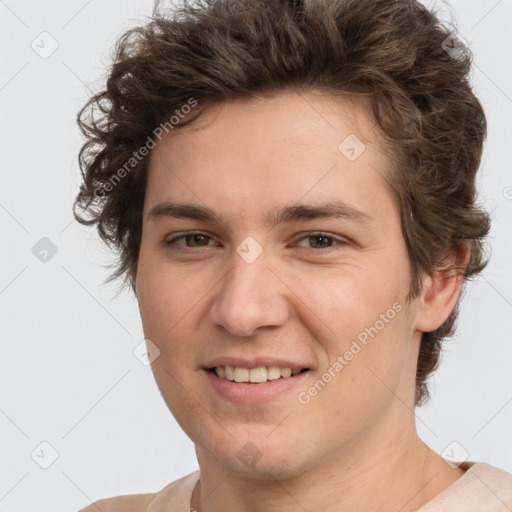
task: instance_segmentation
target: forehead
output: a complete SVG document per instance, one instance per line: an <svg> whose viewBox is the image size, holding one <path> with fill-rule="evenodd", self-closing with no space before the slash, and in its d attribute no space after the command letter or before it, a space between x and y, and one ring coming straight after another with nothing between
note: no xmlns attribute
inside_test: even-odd
<svg viewBox="0 0 512 512"><path fill-rule="evenodd" d="M369 112L369 102L364 98L339 97L325 93L284 91L267 97L255 98L241 98L209 106L191 123L164 136L151 153L145 211L145 215L158 203L168 200L193 202L228 210L233 208L233 214L264 209L269 212L278 204L296 202L307 194L307 204L331 202L340 199L362 211L372 212L371 205L362 206L369 198L388 193L382 175L389 163L381 150L373 120ZM374 208L378 208L378 201L373 200Z"/></svg>
<svg viewBox="0 0 512 512"><path fill-rule="evenodd" d="M257 133L260 139L265 132L270 136L278 130L282 141L286 141L288 134L290 142L303 138L307 142L314 132L323 132L327 129L339 139L345 132L355 134L363 143L379 146L378 135L371 111L371 100L369 96L323 91L298 91L286 89L277 92L256 96L242 97L219 102L199 104L198 109L200 113L191 123L170 133L167 138L197 140L223 138L227 136L234 140Z"/></svg>

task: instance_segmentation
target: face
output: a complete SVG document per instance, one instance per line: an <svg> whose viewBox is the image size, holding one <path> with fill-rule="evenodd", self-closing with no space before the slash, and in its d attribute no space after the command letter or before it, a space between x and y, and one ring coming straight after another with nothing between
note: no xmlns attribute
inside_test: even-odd
<svg viewBox="0 0 512 512"><path fill-rule="evenodd" d="M294 475L351 451L368 449L378 436L410 414L401 401L414 405L414 381L420 335L414 325L417 302L406 302L411 280L411 269L401 229L399 205L382 175L388 164L374 139L374 127L363 104L319 94L283 92L266 99L240 99L209 107L192 124L169 133L152 151L144 210L143 231L137 275L137 293L145 336L161 351L151 367L168 408L205 458L225 469L258 477ZM233 366L235 380L275 378L275 367L292 368L294 375L257 383L231 382L209 370L216 367ZM162 207L162 203L187 204L210 211L202 212L189 208ZM337 205L337 215L330 215L326 205Z"/></svg>

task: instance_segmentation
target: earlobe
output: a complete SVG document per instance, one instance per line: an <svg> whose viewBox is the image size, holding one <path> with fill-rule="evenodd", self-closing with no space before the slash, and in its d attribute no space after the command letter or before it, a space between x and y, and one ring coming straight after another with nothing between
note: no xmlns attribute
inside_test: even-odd
<svg viewBox="0 0 512 512"><path fill-rule="evenodd" d="M456 304L462 288L464 271L469 262L471 253L469 244L466 243L460 250L458 255L454 253L442 270L436 270L432 276L425 276L423 283L423 288L416 316L415 328L421 332L430 332L435 330L441 326L449 316ZM452 267L459 267L451 270L445 270Z"/></svg>

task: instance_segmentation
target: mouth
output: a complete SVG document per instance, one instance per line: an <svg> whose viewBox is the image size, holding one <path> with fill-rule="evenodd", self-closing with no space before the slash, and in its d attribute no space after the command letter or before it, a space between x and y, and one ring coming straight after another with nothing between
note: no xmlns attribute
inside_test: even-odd
<svg viewBox="0 0 512 512"><path fill-rule="evenodd" d="M262 384L271 381L290 378L309 371L309 368L295 368L271 366L261 366L254 368L250 368L227 366L215 366L206 370L214 374L221 379L237 383L258 384Z"/></svg>
<svg viewBox="0 0 512 512"><path fill-rule="evenodd" d="M238 405L264 405L277 400L290 400L291 392L301 386L305 386L305 380L311 372L311 368L267 367L262 366L253 368L226 366L217 366L203 369L209 385L216 397Z"/></svg>

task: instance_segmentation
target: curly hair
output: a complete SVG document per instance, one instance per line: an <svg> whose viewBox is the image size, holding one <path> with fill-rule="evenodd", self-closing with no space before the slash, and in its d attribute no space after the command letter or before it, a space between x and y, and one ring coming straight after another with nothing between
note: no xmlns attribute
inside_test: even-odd
<svg viewBox="0 0 512 512"><path fill-rule="evenodd" d="M147 23L128 30L117 41L113 63L104 90L90 98L78 115L78 123L85 140L78 157L83 180L72 210L77 221L86 225L96 224L100 238L119 255L115 270L106 282L122 277L136 295L136 275L142 229L142 216L148 169L148 147L165 127L165 132L190 124L206 106L236 98L269 95L290 87L297 91L321 91L369 98L370 110L390 160L389 183L400 202L402 230L412 268L412 281L408 301L420 295L422 276L455 270L463 276L463 286L487 266L484 243L490 229L490 216L477 204L475 181L488 128L484 112L469 83L472 51L432 12L415 0L198 0L193 3L183 0L181 5L163 13L158 1ZM429 399L427 379L438 366L443 340L454 334L460 299L440 328L422 334L416 377L416 405L421 405ZM469 248L468 266L444 266L450 254L461 256ZM168 122L171 115L178 121Z"/></svg>

